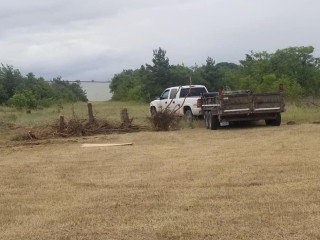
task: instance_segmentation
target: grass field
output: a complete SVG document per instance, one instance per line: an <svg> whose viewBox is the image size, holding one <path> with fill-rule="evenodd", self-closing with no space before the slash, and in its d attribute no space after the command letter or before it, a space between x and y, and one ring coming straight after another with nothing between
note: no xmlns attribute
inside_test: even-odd
<svg viewBox="0 0 320 240"><path fill-rule="evenodd" d="M34 127L51 124L57 121L61 115L64 116L66 121L74 118L74 114L77 118L84 119L88 119L88 114L87 103L82 102L78 102L73 104L67 104L62 107L57 106L53 106L49 108L32 110L31 114L27 114L26 111L18 111L12 108L4 107L0 107L0 143L14 138L18 134L26 132ZM106 102L93 102L93 113L96 118L104 119L112 123L120 123L120 113L121 109L126 108L128 109L129 117L132 118L135 125L148 126L149 123L147 119L149 112L148 104L132 102L115 102L110 101Z"/></svg>
<svg viewBox="0 0 320 240"><path fill-rule="evenodd" d="M296 116L305 116L298 108L290 107L283 116L283 124L279 127L268 127L263 124L224 128L217 131L209 131L202 126L202 122L196 123L194 128L186 127L181 130L165 132L143 132L24 142L15 142L4 140L0 146L0 239L320 239L320 149L320 124L312 124L313 121L319 121L319 110L305 110L313 116L307 120L300 119ZM116 120L119 110L123 107L127 107L131 116L143 123L147 114L147 105L132 106L119 103L108 107L102 104L93 108L101 114ZM133 146L82 148L81 143L127 143L132 142ZM31 121L22 118L14 121L28 127ZM51 113L51 118L56 114L68 114L71 108L65 106L61 113ZM76 105L74 109L80 115L86 107ZM9 113L9 108L0 112L2 117L17 113ZM286 125L285 121L297 121L295 125ZM43 114L38 113L38 125Z"/></svg>
<svg viewBox="0 0 320 240"><path fill-rule="evenodd" d="M88 118L87 104L83 102L79 102L72 104L67 104L61 107L55 105L49 108L38 110L32 110L32 114L28 114L24 111L18 111L12 108L4 107L0 107L0 122L7 122L15 124L19 126L29 127L46 124L51 121L57 120L61 114L67 118L71 118L73 113L82 118ZM149 110L149 104L145 103L109 101L107 102L93 102L93 112L96 117L106 119L112 121L120 121L120 112L122 108L128 108L129 116L134 118L134 122L137 124L148 124L146 117L150 115ZM320 107L308 107L298 106L294 104L287 104L286 111L282 114L283 122L294 121L298 123L307 123L320 120Z"/></svg>
<svg viewBox="0 0 320 240"><path fill-rule="evenodd" d="M28 114L24 111L18 111L12 108L4 107L0 107L0 121L8 122L16 124L20 126L31 127L33 126L46 124L51 121L58 120L61 114L67 118L71 118L74 112L79 118L88 118L87 103L83 102L78 102L73 104L66 104L62 107L55 105L49 108L42 109L38 110L32 110L32 114ZM110 101L106 102L96 102L92 103L93 107L93 112L96 117L110 120L111 121L120 121L120 109L127 108L130 116L134 117L134 121L140 124L145 122L146 118L149 114L148 104L143 103L129 102L119 102Z"/></svg>
<svg viewBox="0 0 320 240"><path fill-rule="evenodd" d="M320 124L300 124L275 127L258 126L211 131L198 128L167 132L146 132L43 141L36 145L9 143L0 147L0 239L320 239L320 233L320 157ZM132 142L134 146L113 147L81 148L81 143L123 143Z"/></svg>

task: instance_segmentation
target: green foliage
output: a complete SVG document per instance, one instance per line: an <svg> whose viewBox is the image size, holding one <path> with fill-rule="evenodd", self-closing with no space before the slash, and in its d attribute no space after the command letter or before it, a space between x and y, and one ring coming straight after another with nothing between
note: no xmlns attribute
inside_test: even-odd
<svg viewBox="0 0 320 240"><path fill-rule="evenodd" d="M19 84L22 80L23 79L19 71L18 70L14 70L12 66L6 65L8 66L4 66L3 63L0 68L0 91L1 95L0 99L0 103L4 103L10 99L16 92L16 90Z"/></svg>
<svg viewBox="0 0 320 240"><path fill-rule="evenodd" d="M170 68L170 73L169 71L170 76L170 80L171 86L177 86L185 85L189 83L189 80L193 73L191 69L186 67L183 65L172 65ZM166 86L169 87L171 87L170 86ZM163 88L162 90L164 90Z"/></svg>
<svg viewBox="0 0 320 240"><path fill-rule="evenodd" d="M163 91L164 88L168 87L169 84L170 86L170 67L169 60L166 56L166 51L160 48L159 49L153 50L153 60L152 58L153 65L146 65L147 77L143 79L144 90L145 94L153 98Z"/></svg>
<svg viewBox="0 0 320 240"><path fill-rule="evenodd" d="M296 101L302 97L304 95L305 91L303 87L295 80L291 80L288 76L284 75L278 79L272 83L274 84L272 86L275 90L280 86L278 85L283 84L285 88L284 90L284 94L285 98L291 101Z"/></svg>
<svg viewBox="0 0 320 240"><path fill-rule="evenodd" d="M0 84L0 103L4 103L5 102L9 99L8 96L7 92L3 84Z"/></svg>
<svg viewBox="0 0 320 240"><path fill-rule="evenodd" d="M166 51L160 48L153 51L152 65L141 66L141 68L136 70L125 70L121 73L114 76L110 85L111 92L113 93L113 100L145 100L149 101L160 95L164 89L171 86L184 85L189 84L190 77L193 84L201 84L207 86L209 91L217 91L219 88L231 90L244 89L249 89L255 92L271 92L278 91L279 84L282 83L285 88L285 97L290 100L296 100L303 96L309 96L320 97L320 59L313 56L314 47L308 46L306 47L292 47L278 50L274 53L269 53L265 51L259 52L251 52L245 56L245 59L240 61L240 65L225 62L216 64L213 58L209 57L206 60L206 64L201 66L196 65L190 68L183 65L170 65L169 60L166 56Z"/></svg>
<svg viewBox="0 0 320 240"><path fill-rule="evenodd" d="M38 106L41 107L46 107L46 108L51 106L52 105L56 102L55 99L51 98L44 98L39 100L38 101Z"/></svg>
<svg viewBox="0 0 320 240"><path fill-rule="evenodd" d="M79 83L71 83L71 84L67 81L63 81L60 76L56 78L54 78L51 85L54 99L59 99L60 101L67 102L86 101L87 101L87 98L84 91L81 88Z"/></svg>
<svg viewBox="0 0 320 240"><path fill-rule="evenodd" d="M320 79L319 65L320 59L313 57L312 52L313 54L314 49L311 45L307 47L292 47L281 50L277 50L273 55L271 61L274 69L277 76L280 76L284 74L298 83L304 88L307 95L319 95Z"/></svg>
<svg viewBox="0 0 320 240"><path fill-rule="evenodd" d="M121 73L115 75L112 82L110 83L109 87L111 91L112 93L113 91L113 100L133 100L137 101L144 100L143 95L143 87L141 81L139 77L140 71L138 70L133 71L131 70L125 70Z"/></svg>
<svg viewBox="0 0 320 240"><path fill-rule="evenodd" d="M319 59L312 56L314 49L313 47L291 47L281 50L277 50L273 55L266 52L247 54L245 60L240 61L240 68L236 69L233 73L229 75L232 79L231 86L236 89L250 89L256 92L268 92L275 91L278 87L279 83L283 83L285 90L285 97L291 100L295 100L304 95L320 96L320 78Z"/></svg>
<svg viewBox="0 0 320 240"><path fill-rule="evenodd" d="M11 97L9 101L10 105L11 105L18 109L33 109L37 107L37 101L35 95L29 90L24 90L20 93L15 93L12 98Z"/></svg>
<svg viewBox="0 0 320 240"><path fill-rule="evenodd" d="M48 107L57 101L67 102L82 101L87 101L86 94L82 89L78 83L71 83L61 80L61 77L56 78L51 82L46 81L42 78L36 78L33 73L29 73L24 77L20 74L19 70L13 69L13 66L5 66L2 64L0 68L0 104L11 104L18 108L34 108L39 106L44 107Z"/></svg>

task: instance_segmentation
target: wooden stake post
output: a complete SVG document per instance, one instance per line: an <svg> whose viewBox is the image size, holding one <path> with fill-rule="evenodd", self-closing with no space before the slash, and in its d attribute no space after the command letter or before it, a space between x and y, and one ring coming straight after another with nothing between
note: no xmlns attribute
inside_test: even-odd
<svg viewBox="0 0 320 240"><path fill-rule="evenodd" d="M133 121L129 119L128 112L126 108L124 108L123 110L122 108L120 115L123 128L124 127L129 127L131 125L131 121Z"/></svg>
<svg viewBox="0 0 320 240"><path fill-rule="evenodd" d="M93 123L94 122L94 118L93 114L92 105L91 103L88 103L88 111L89 119L89 123Z"/></svg>
<svg viewBox="0 0 320 240"><path fill-rule="evenodd" d="M65 128L64 117L65 116L60 116L59 131L59 132L63 132L64 128Z"/></svg>

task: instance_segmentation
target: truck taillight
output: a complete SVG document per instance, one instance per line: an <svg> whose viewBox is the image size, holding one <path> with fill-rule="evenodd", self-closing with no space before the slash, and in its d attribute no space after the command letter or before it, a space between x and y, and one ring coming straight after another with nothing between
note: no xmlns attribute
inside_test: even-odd
<svg viewBox="0 0 320 240"><path fill-rule="evenodd" d="M222 93L222 90L221 89L217 90L219 91L219 95L223 94Z"/></svg>
<svg viewBox="0 0 320 240"><path fill-rule="evenodd" d="M279 86L279 90L282 91L283 91L283 84L280 84Z"/></svg>
<svg viewBox="0 0 320 240"><path fill-rule="evenodd" d="M197 107L200 108L201 108L202 104L202 99L197 99Z"/></svg>

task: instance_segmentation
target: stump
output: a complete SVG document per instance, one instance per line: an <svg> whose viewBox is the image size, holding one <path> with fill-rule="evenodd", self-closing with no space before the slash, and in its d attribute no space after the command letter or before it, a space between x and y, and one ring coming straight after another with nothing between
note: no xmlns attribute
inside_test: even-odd
<svg viewBox="0 0 320 240"><path fill-rule="evenodd" d="M126 108L122 109L120 114L122 125L122 127L126 128L131 126L132 119L129 119L129 117L128 112Z"/></svg>
<svg viewBox="0 0 320 240"><path fill-rule="evenodd" d="M64 116L60 116L59 128L59 132L63 132L65 127Z"/></svg>
<svg viewBox="0 0 320 240"><path fill-rule="evenodd" d="M93 123L94 122L94 118L93 114L92 105L91 103L88 103L88 111L89 119L89 123Z"/></svg>

